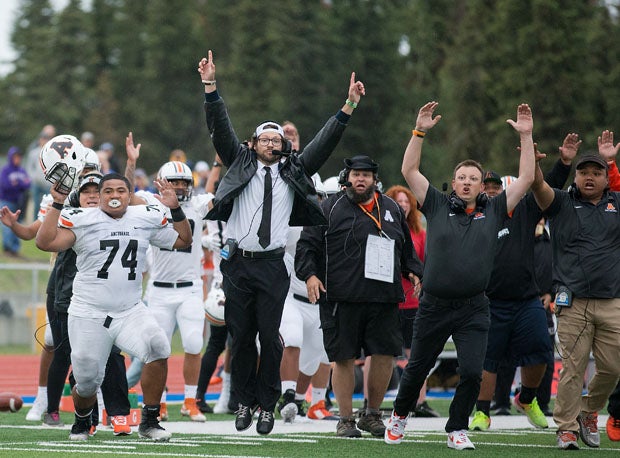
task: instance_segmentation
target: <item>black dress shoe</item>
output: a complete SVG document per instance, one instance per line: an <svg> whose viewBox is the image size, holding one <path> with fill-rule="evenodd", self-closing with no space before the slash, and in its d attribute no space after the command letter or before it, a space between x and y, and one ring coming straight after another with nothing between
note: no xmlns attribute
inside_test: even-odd
<svg viewBox="0 0 620 458"><path fill-rule="evenodd" d="M206 413L211 414L213 413L213 409L210 405L206 403L204 399L196 399L196 404L201 413Z"/></svg>
<svg viewBox="0 0 620 458"><path fill-rule="evenodd" d="M257 429L256 427L258 433L264 435L269 434L272 430L274 426L274 416L273 412L261 410L257 423Z"/></svg>
<svg viewBox="0 0 620 458"><path fill-rule="evenodd" d="M415 417L426 418L436 418L441 417L439 413L430 407L426 401L416 406L413 413Z"/></svg>

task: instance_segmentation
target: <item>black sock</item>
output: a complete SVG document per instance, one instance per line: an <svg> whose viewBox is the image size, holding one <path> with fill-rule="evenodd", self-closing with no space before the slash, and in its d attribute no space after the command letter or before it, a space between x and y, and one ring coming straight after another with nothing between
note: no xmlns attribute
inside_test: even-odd
<svg viewBox="0 0 620 458"><path fill-rule="evenodd" d="M490 416L490 407L491 401L478 400L476 403L476 410L479 411L483 412L485 415Z"/></svg>
<svg viewBox="0 0 620 458"><path fill-rule="evenodd" d="M144 405L143 408L142 413L143 421L147 419L157 419L157 418L160 414L160 405Z"/></svg>
<svg viewBox="0 0 620 458"><path fill-rule="evenodd" d="M521 385L521 392L520 390L519 400L521 404L531 404L533 400L536 396L537 390L537 388L530 388L523 385Z"/></svg>

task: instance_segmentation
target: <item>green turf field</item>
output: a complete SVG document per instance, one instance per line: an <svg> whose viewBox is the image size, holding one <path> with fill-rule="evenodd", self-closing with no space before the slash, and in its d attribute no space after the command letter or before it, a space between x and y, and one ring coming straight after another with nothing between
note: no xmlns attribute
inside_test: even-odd
<svg viewBox="0 0 620 458"><path fill-rule="evenodd" d="M186 421L182 422L177 408L170 406L170 422L164 423L171 431L176 428L170 443L156 444L138 438L137 433L124 437L114 437L110 429L101 426L96 435L84 443L69 442L67 429L49 428L45 429L24 420L26 408L17 414L0 413L0 457L22 458L63 456L136 457L303 457L442 457L459 453L446 447L446 435L440 427L432 431L418 431L410 427L415 424L422 425L431 420L419 419L410 420L405 439L401 445L386 445L382 439L372 438L365 432L362 439L344 439L335 437L335 422L313 422L302 432L286 432L286 427L281 427L281 419L276 419L276 429L279 433L263 437L253 433L254 427L242 434L234 434L233 415L208 415L207 423L197 425ZM471 433L470 437L476 446L475 455L479 457L499 457L564 456L567 452L558 450L555 445L555 436L552 430L541 431L528 428ZM620 457L620 443L611 443L602 430L601 435L601 449L589 449L580 442L582 453L593 453L599 457ZM432 399L431 404L445 415L449 401ZM62 418L68 425L72 420L72 414L63 413ZM187 435L175 431L183 429L186 424L193 431ZM322 428L313 428L314 423L321 423ZM195 433L197 427L202 433ZM440 419L442 425L446 419Z"/></svg>

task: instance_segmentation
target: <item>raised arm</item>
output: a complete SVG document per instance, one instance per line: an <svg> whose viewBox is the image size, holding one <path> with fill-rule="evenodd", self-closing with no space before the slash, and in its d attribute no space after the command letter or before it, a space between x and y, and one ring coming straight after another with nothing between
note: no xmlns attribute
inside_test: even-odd
<svg viewBox="0 0 620 458"><path fill-rule="evenodd" d="M598 138L599 154L608 162L609 168L608 172L609 186L612 191L620 191L620 174L616 162L616 158L618 151L620 148L620 143L614 146L613 141L613 131L605 130Z"/></svg>
<svg viewBox="0 0 620 458"><path fill-rule="evenodd" d="M535 169L536 165L535 161L534 144L532 135L533 127L533 121L531 109L528 104L520 104L517 108L517 120L514 121L510 119L506 121L519 133L520 139L520 154L519 175L515 181L506 188L507 210L510 214L523 196L534 182Z"/></svg>
<svg viewBox="0 0 620 458"><path fill-rule="evenodd" d="M564 139L561 147L559 147L560 158L556 162L553 167L545 176L545 181L553 188L562 189L564 186L570 174L572 162L576 156L579 148L582 142L579 138L578 134L574 133L568 133Z"/></svg>
<svg viewBox="0 0 620 458"><path fill-rule="evenodd" d="M209 176L205 185L205 192L215 194L216 191L215 186L216 182L220 180L221 174L222 165L221 160L218 154L216 153L215 157Z"/></svg>
<svg viewBox="0 0 620 458"><path fill-rule="evenodd" d="M30 240L34 239L42 223L38 219L28 225L24 225L18 222L18 219L21 212L19 209L15 212L11 212L7 206L5 206L0 209L0 221L6 226L18 237L23 240Z"/></svg>
<svg viewBox="0 0 620 458"><path fill-rule="evenodd" d="M130 205L139 205L146 204L145 200L139 197L137 197L133 191L135 187L135 174L136 166L140 153L141 144L134 145L133 136L132 132L129 132L125 144L126 148L127 160L125 171L125 177L129 180L130 184L131 192Z"/></svg>
<svg viewBox="0 0 620 458"><path fill-rule="evenodd" d="M43 251L54 252L59 252L70 248L74 245L76 238L74 233L69 229L58 227L58 220L65 200L67 195L57 191L55 186L51 186L50 193L53 199L53 203L48 206L44 220L39 229L36 235L36 246Z"/></svg>
<svg viewBox="0 0 620 458"><path fill-rule="evenodd" d="M404 177L421 207L424 203L429 184L429 181L419 170L421 158L421 154L424 137L428 131L434 127L441 118L441 115L433 116L434 111L439 104L433 100L421 107L418 114L414 131L405 151L401 171Z"/></svg>
<svg viewBox="0 0 620 458"><path fill-rule="evenodd" d="M178 233L178 237L173 246L174 249L181 249L189 247L192 242L192 231L189 222L180 206L175 190L169 182L164 178L160 179L155 179L154 183L158 190L159 195L154 194L155 197L165 206L171 210L174 230Z"/></svg>
<svg viewBox="0 0 620 458"><path fill-rule="evenodd" d="M353 111L357 106L361 99L361 97L365 95L365 89L364 84L360 81L356 81L355 76L356 76L355 72L352 72L350 78L350 82L347 99L341 110L348 115L352 115Z"/></svg>

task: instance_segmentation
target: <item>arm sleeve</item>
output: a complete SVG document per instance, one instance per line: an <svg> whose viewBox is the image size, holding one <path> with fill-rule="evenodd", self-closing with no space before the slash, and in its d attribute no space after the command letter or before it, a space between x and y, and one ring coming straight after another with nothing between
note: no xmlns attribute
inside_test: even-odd
<svg viewBox="0 0 620 458"><path fill-rule="evenodd" d="M409 272L415 274L418 278L422 279L423 269L423 265L415 250L410 231L403 214L401 221L401 227L404 233L404 243L401 255L401 273L403 277L408 277Z"/></svg>
<svg viewBox="0 0 620 458"><path fill-rule="evenodd" d="M562 189L566 183L571 170L571 165L565 165L559 158L555 164L553 168L545 175L545 180L551 188Z"/></svg>
<svg viewBox="0 0 620 458"><path fill-rule="evenodd" d="M218 153L224 165L228 167L231 165L240 149L241 145L230 121L225 104L222 98L218 97L215 101L210 101L209 97L205 101L204 107L206 116L206 121L212 140L215 149Z"/></svg>
<svg viewBox="0 0 620 458"><path fill-rule="evenodd" d="M620 191L620 173L618 169L617 165L615 161L609 163L608 176L609 182L609 186L611 191Z"/></svg>
<svg viewBox="0 0 620 458"><path fill-rule="evenodd" d="M323 232L325 228L320 226L309 226L304 228L297 243L295 258L295 272L297 277L301 280L305 282L310 276L315 275L324 282L324 262L321 261L324 259L323 250Z"/></svg>

